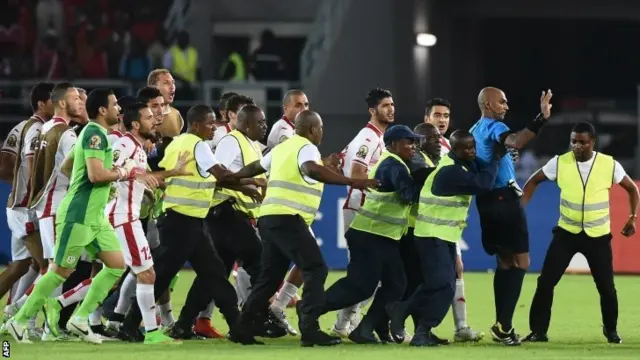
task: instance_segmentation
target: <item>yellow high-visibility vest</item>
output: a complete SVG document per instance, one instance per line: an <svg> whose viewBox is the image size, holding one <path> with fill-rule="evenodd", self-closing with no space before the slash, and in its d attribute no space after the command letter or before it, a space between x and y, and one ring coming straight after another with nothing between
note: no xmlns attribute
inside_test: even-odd
<svg viewBox="0 0 640 360"><path fill-rule="evenodd" d="M462 238L462 234L467 225L467 217L472 197L471 195L442 196L437 196L432 193L432 188L434 180L441 169L445 167L454 165L454 160L449 156L444 156L440 161L437 167L432 174L430 174L421 190L415 228L414 235L418 237L432 237L447 241L456 243Z"/></svg>
<svg viewBox="0 0 640 360"><path fill-rule="evenodd" d="M235 72L229 81L246 81L246 74L245 65L242 56L236 52L232 52L224 62L220 70L220 78L224 77L227 68L229 64L233 64L235 68Z"/></svg>
<svg viewBox="0 0 640 360"><path fill-rule="evenodd" d="M299 168L298 161L298 154L302 147L311 143L308 139L295 134L292 138L276 146L271 152L272 158L266 196L260 208L259 217L270 215L300 215L307 225L311 225L319 208L325 184L319 182L314 184L308 183L304 178Z"/></svg>
<svg viewBox="0 0 640 360"><path fill-rule="evenodd" d="M170 48L173 64L172 72L188 82L192 83L196 81L198 65L198 52L193 46L189 46L186 51L187 52L175 45Z"/></svg>
<svg viewBox="0 0 640 360"><path fill-rule="evenodd" d="M170 209L181 214L197 218L205 218L209 210L216 184L216 180L214 176L210 174L203 176L199 173L195 159L195 146L203 140L196 135L189 133L184 133L174 138L172 142L166 147L164 158L160 161L159 166L165 169L173 169L177 164L178 158L181 153L185 152L189 152L189 158L194 160L187 163L185 169L193 175L170 177L165 180L167 185L164 196L162 206L163 211Z"/></svg>
<svg viewBox="0 0 640 360"><path fill-rule="evenodd" d="M389 238L395 240L399 240L407 232L408 226L408 216L411 204L402 202L396 192L382 192L374 190L370 190L366 195L364 203L355 216L349 228L351 228ZM404 165L408 172L410 172L409 168L399 156L387 151L383 153L379 160L370 173L368 178L373 179L380 164L387 158L392 157Z"/></svg>
<svg viewBox="0 0 640 360"><path fill-rule="evenodd" d="M409 217L409 228L415 228L417 214L418 212L418 208L419 204L417 203L412 205L410 210ZM435 167L435 165L431 160L424 152L420 151L419 152L419 153L424 159L428 167L431 168Z"/></svg>
<svg viewBox="0 0 640 360"><path fill-rule="evenodd" d="M212 207L217 205L223 202L230 197L235 198L234 208L246 214L252 218L257 218L260 205L251 198L238 191L222 188L218 188L215 195L212 203ZM243 167L254 162L262 159L262 153L255 143L247 138L246 136L236 129L225 136L230 136L235 138L238 142L241 151L243 162ZM266 174L262 174L255 177L258 178L266 179Z"/></svg>
<svg viewBox="0 0 640 360"><path fill-rule="evenodd" d="M610 233L609 194L613 181L615 162L612 157L601 153L596 153L593 165L589 174L585 186L582 180L575 157L572 152L568 152L558 157L556 181L561 191L559 227L573 234L577 234L584 230L589 237L599 237Z"/></svg>

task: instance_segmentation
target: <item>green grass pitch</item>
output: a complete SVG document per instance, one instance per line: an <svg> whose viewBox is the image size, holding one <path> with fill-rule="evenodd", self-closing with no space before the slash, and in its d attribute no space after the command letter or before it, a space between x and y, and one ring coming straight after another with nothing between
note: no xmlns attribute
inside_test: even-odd
<svg viewBox="0 0 640 360"><path fill-rule="evenodd" d="M620 276L616 278L620 307L619 332L624 342L620 345L608 345L602 334L598 295L591 277L583 275L568 275L563 278L556 290L551 329L549 335L551 342L544 344L525 344L516 348L509 348L492 342L487 331L494 319L492 274L468 273L465 277L469 324L475 329L484 331L486 335L482 342L474 344L455 344L438 348L410 348L407 344L372 345L366 346L353 344L347 340L341 345L329 348L300 348L297 337L287 337L279 339L266 339L267 346L244 347L224 340L190 341L178 346L164 345L150 346L116 342L106 342L97 346L79 342L37 343L30 345L16 345L11 341L11 358L37 360L42 359L115 360L124 359L149 360L182 359L186 360L207 359L233 360L237 359L292 360L296 359L313 360L340 360L363 359L371 360L402 359L453 359L476 360L513 359L517 360L540 359L640 359L640 308L637 303L640 296L640 277ZM536 282L537 274L528 274L525 279L525 284L515 317L516 330L523 336L528 333L528 313ZM191 271L183 271L173 295L174 312L178 314L194 275ZM452 340L453 324L452 315L448 314L442 325L435 331L438 335ZM335 319L335 313L329 313L321 319L323 328L328 329ZM327 283L332 283L344 274L340 272L331 272ZM221 330L227 330L218 313L214 323ZM288 312L290 320L297 326L295 312L291 308Z"/></svg>

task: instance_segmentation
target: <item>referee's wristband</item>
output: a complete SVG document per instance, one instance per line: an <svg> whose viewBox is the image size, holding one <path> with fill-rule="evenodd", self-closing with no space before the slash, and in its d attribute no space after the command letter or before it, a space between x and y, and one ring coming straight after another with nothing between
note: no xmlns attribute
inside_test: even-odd
<svg viewBox="0 0 640 360"><path fill-rule="evenodd" d="M528 124L527 124L526 128L533 132L537 134L541 128L545 125L546 121L542 113L540 113L534 118L535 119Z"/></svg>

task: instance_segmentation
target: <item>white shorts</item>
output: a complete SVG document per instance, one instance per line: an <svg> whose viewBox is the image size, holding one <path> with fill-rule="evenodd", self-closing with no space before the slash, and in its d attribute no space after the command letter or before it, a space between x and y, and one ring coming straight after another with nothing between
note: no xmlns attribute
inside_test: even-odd
<svg viewBox="0 0 640 360"><path fill-rule="evenodd" d="M37 225L33 222L35 213L25 208L17 208L13 209L7 208L7 223L12 233L11 238L12 261L17 261L27 259L31 257L30 253L28 251L24 241L24 237L36 231L37 231Z"/></svg>
<svg viewBox="0 0 640 360"><path fill-rule="evenodd" d="M126 223L115 228L116 233L123 249L125 264L130 267L135 274L138 274L151 268L154 264L152 259L148 242L143 230L142 223L138 220L130 223Z"/></svg>
<svg viewBox="0 0 640 360"><path fill-rule="evenodd" d="M55 224L55 215L39 219L38 224L39 224L40 234L43 250L44 259L53 259L55 256L55 251L54 251L56 239Z"/></svg>

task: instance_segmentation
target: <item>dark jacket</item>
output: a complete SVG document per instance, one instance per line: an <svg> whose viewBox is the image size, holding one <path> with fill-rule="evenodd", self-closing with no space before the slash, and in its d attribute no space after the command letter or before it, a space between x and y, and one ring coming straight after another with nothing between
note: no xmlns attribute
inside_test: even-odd
<svg viewBox="0 0 640 360"><path fill-rule="evenodd" d="M495 158L486 166L481 169L476 162L468 162L458 159L451 151L447 156L454 160L454 164L449 166L442 167L434 177L432 187L432 193L437 196L476 195L491 190L496 178L499 163L499 159Z"/></svg>

